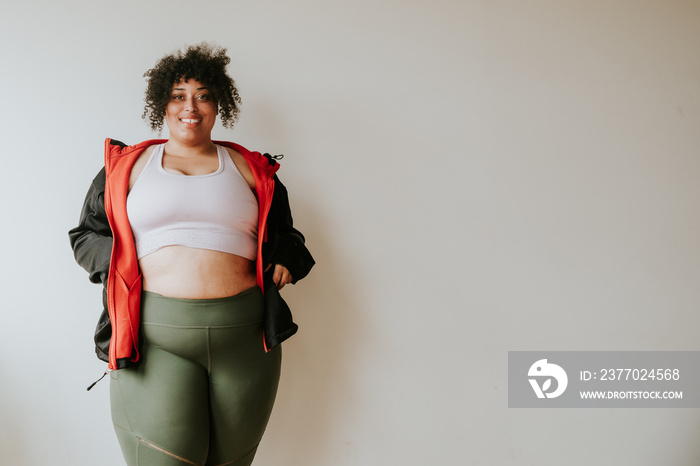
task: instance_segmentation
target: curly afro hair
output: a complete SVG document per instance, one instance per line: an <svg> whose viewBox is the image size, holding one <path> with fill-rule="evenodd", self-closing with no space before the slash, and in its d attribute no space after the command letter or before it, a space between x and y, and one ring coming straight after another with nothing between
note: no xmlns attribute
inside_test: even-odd
<svg viewBox="0 0 700 466"><path fill-rule="evenodd" d="M227 49L204 43L188 47L184 52L179 51L165 56L158 61L155 66L144 74L148 81L145 97L146 104L142 118L148 121L152 130L161 132L167 105L170 99L173 85L183 80L193 79L207 85L218 107L221 120L224 127L231 128L237 119L240 111L241 100L234 81L226 72L226 67L230 62L230 58L226 55Z"/></svg>

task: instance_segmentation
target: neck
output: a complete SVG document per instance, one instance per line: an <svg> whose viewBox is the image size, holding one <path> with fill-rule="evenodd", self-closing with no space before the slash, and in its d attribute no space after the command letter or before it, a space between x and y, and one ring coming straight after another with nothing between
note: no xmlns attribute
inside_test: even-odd
<svg viewBox="0 0 700 466"><path fill-rule="evenodd" d="M188 155L194 155L209 154L216 151L215 144L209 139L195 143L189 143L173 139L169 139L166 143L165 148L166 152L173 154Z"/></svg>

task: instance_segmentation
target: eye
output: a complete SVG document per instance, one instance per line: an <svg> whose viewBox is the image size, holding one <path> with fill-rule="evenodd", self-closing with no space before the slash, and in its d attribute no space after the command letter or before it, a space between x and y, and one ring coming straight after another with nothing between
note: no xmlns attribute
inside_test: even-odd
<svg viewBox="0 0 700 466"><path fill-rule="evenodd" d="M202 94L198 96L197 97L198 100L206 101L210 100L210 96L207 94Z"/></svg>
<svg viewBox="0 0 700 466"><path fill-rule="evenodd" d="M182 100L184 98L183 95L179 94L175 94L171 96L172 101L173 100Z"/></svg>

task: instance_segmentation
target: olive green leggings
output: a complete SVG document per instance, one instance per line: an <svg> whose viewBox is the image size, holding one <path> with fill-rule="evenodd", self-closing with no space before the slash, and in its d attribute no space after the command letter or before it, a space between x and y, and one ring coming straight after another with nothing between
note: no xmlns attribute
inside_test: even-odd
<svg viewBox="0 0 700 466"><path fill-rule="evenodd" d="M112 371L110 391L112 419L126 463L130 466L217 466L222 465L245 466L250 465L271 413L280 376L281 350L278 346L267 354L263 348L262 323L263 297L259 287L254 287L233 297L201 300L170 298L148 292L142 295L141 361L136 367Z"/></svg>

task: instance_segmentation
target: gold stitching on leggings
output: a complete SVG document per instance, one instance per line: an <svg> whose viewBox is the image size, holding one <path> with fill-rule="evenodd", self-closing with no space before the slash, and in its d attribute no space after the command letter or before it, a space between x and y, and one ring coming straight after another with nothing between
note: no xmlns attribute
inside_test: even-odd
<svg viewBox="0 0 700 466"><path fill-rule="evenodd" d="M114 380L116 381L120 399L125 418L129 427L127 428L114 424L114 426L131 432L137 438L136 456L137 466L139 466L139 455L138 451L141 444L154 449L183 462L196 466L200 466L198 464L177 455L137 435L131 425L124 401L119 378L118 377Z"/></svg>
<svg viewBox="0 0 700 466"><path fill-rule="evenodd" d="M201 466L196 463L175 454L147 440L143 438L137 436L138 441L146 446L150 447L167 455L183 462L196 466Z"/></svg>
<svg viewBox="0 0 700 466"><path fill-rule="evenodd" d="M225 466L232 465L237 462L246 457L252 453L258 448L259 444L258 442L251 450L250 450L242 456L232 461L220 464L215 466Z"/></svg>

